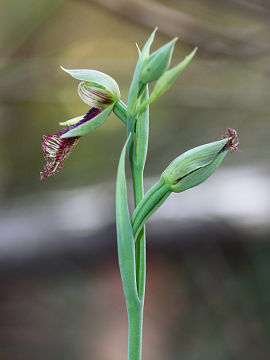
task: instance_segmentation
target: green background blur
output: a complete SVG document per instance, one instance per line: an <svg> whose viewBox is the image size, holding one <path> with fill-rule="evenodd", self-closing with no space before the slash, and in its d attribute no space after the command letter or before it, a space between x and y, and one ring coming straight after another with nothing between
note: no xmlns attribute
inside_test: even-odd
<svg viewBox="0 0 270 360"><path fill-rule="evenodd" d="M41 135L59 130L58 123L87 112L88 108L77 95L77 82L62 71L59 66L70 68L93 68L109 74L117 81L125 102L137 58L136 42L141 47L155 26L159 27L153 50L178 35L172 63L176 64L197 45L199 49L195 58L171 89L151 107L149 153L145 171L147 188L154 182L167 164L186 149L219 139L228 126L238 130L241 150L227 157L221 169L206 183L185 193L170 197L153 218L148 227L148 261L143 358L149 360L169 359L193 360L270 359L270 298L269 277L270 269L269 216L270 208L269 123L270 107L270 6L267 0L135 0L1 0L0 5L0 355L1 360L85 359L112 360L127 359L127 321L117 262L115 229L114 190L118 159L126 134L124 125L113 114L105 125L82 139L60 174L40 183L39 174L44 164L41 146Z"/></svg>

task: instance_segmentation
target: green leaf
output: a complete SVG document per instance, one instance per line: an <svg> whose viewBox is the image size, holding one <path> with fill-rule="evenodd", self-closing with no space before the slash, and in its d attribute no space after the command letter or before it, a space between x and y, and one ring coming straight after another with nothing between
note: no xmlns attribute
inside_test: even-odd
<svg viewBox="0 0 270 360"><path fill-rule="evenodd" d="M67 69L61 66L61 69L66 72L74 78L78 80L89 82L90 84L93 83L97 86L102 86L107 89L110 90L115 97L120 98L120 91L117 83L113 78L106 74L102 72L96 70L86 69Z"/></svg>
<svg viewBox="0 0 270 360"><path fill-rule="evenodd" d="M143 169L146 161L148 147L149 129L149 106L147 106L144 112L138 115L136 125L136 162L140 169ZM142 102L143 102L147 101L149 96L148 85L147 85L144 93L142 96Z"/></svg>
<svg viewBox="0 0 270 360"><path fill-rule="evenodd" d="M128 307L138 303L138 299L136 281L135 254L135 244L128 205L125 169L125 156L128 140L127 140L122 150L119 162L116 186L116 217L117 231L118 253L119 264L123 287Z"/></svg>
<svg viewBox="0 0 270 360"><path fill-rule="evenodd" d="M82 136L90 132L103 125L106 121L111 112L112 112L114 104L113 104L109 106L99 114L93 118L88 121L69 131L61 136L61 138L67 138L77 136Z"/></svg>

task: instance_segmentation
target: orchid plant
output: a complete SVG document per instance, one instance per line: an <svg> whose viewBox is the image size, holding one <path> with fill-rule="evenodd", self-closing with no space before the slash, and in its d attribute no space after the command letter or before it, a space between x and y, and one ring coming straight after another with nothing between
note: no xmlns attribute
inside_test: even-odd
<svg viewBox="0 0 270 360"><path fill-rule="evenodd" d="M109 76L99 71L84 69L62 69L74 78L80 81L78 87L78 93L81 98L90 108L87 113L61 123L65 128L53 134L43 135L42 147L45 157L46 163L40 175L42 179L48 178L61 170L65 161L79 141L80 137L103 125L112 112L124 123L127 129L127 138L123 147L119 162L116 186L116 215L118 254L119 264L125 298L128 317L129 331L128 360L141 360L143 315L145 292L146 268L146 245L145 224L150 217L162 204L172 192L182 192L203 182L217 169L230 150L236 151L238 147L237 131L229 128L220 140L194 148L177 157L163 172L158 182L152 186L148 192L144 194L143 174L147 155L149 131L149 105L168 90L178 76L190 62L196 53L196 48L182 61L174 67L169 69L172 55L177 38L172 40L154 52L150 54L150 47L153 41L157 29L155 29L143 47L142 51L138 48L139 55L129 91L127 105L122 101L117 83ZM131 215L128 205L128 196L126 184L125 165L125 152L128 151L133 187L134 209ZM155 81L151 94L149 94L148 85Z"/></svg>

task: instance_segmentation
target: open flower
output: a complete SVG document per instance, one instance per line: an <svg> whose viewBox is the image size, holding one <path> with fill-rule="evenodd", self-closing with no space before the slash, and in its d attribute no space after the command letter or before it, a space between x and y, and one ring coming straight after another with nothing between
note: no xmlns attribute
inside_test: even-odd
<svg viewBox="0 0 270 360"><path fill-rule="evenodd" d="M70 70L61 68L73 77L81 81L78 86L78 94L85 103L91 106L90 110L84 115L76 117L60 124L67 127L58 131L54 134L49 134L43 135L42 142L42 148L45 158L46 163L40 175L41 180L49 177L57 173L62 169L64 162L69 156L79 141L81 136L94 130L104 124L108 117L112 111L115 104L120 98L120 92L117 84L114 79L107 75L98 71L83 69L78 69Z"/></svg>

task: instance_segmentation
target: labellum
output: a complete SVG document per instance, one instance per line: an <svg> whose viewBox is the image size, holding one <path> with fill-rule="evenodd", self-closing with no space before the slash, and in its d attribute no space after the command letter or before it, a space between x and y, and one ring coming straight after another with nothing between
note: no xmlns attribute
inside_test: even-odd
<svg viewBox="0 0 270 360"><path fill-rule="evenodd" d="M42 180L56 174L56 173L60 172L63 167L64 161L69 158L70 154L78 143L81 137L79 136L64 138L60 137L67 132L88 121L89 121L99 114L102 110L98 108L93 107L86 113L82 119L75 124L71 125L65 129L56 132L56 134L49 134L43 135L42 140L42 148L45 158L46 163L44 167L42 172L40 172L40 179Z"/></svg>

